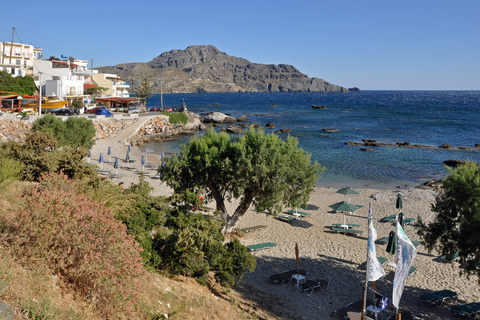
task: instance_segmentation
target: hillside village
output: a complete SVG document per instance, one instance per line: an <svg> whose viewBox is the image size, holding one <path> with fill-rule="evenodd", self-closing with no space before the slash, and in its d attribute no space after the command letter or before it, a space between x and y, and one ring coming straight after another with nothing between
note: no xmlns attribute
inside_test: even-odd
<svg viewBox="0 0 480 320"><path fill-rule="evenodd" d="M130 96L130 84L125 82L117 74L100 73L92 68L93 59L88 69L88 61L62 55L58 58L54 56L46 58L42 55L42 49L27 44L14 42L12 36L12 42L0 42L0 71L4 71L14 77L23 76L32 76L43 100L45 109L50 102L52 106L51 111L55 111L66 106L72 106L72 102L76 99L81 100L85 108L82 112L97 106L106 106L109 110L111 107L118 108L139 108L139 99ZM8 94L2 94L0 98L2 105L2 109L23 109L27 105L31 106L38 102L38 95L32 96L19 96L12 92ZM101 94L94 88L102 88Z"/></svg>

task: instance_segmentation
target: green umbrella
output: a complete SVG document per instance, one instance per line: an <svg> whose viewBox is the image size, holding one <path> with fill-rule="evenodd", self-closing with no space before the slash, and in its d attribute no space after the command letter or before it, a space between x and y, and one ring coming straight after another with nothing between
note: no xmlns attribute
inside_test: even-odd
<svg viewBox="0 0 480 320"><path fill-rule="evenodd" d="M387 252L392 254L393 255L395 254L396 250L396 235L395 231L391 231L389 234L389 237L386 249Z"/></svg>
<svg viewBox="0 0 480 320"><path fill-rule="evenodd" d="M363 191L359 190L358 190L348 187L347 187L337 190L337 194L338 193L346 195L352 195L359 194Z"/></svg>
<svg viewBox="0 0 480 320"><path fill-rule="evenodd" d="M398 215L398 218L397 218L402 228L404 227L404 217L402 212L401 211Z"/></svg>
<svg viewBox="0 0 480 320"><path fill-rule="evenodd" d="M329 206L331 208L336 211L340 211L353 212L363 207L363 206L350 203L346 201L342 201L337 203L336 203Z"/></svg>
<svg viewBox="0 0 480 320"><path fill-rule="evenodd" d="M402 197L400 193L397 195L396 208L398 209L402 209Z"/></svg>

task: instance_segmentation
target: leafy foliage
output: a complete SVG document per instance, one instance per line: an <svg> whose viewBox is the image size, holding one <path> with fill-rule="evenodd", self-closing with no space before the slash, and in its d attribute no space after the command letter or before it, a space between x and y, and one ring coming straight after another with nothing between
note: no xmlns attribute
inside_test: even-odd
<svg viewBox="0 0 480 320"><path fill-rule="evenodd" d="M36 88L33 77L29 76L22 77L20 76L16 77L12 77L10 74L5 71L0 71L0 90L10 92L14 92L21 95L32 95L36 92Z"/></svg>
<svg viewBox="0 0 480 320"><path fill-rule="evenodd" d="M140 100L143 105L145 105L146 101L147 98L151 96L151 87L148 79L145 75L141 80L140 84L135 87L134 89L134 93Z"/></svg>
<svg viewBox="0 0 480 320"><path fill-rule="evenodd" d="M181 112L181 113L164 112L161 114L168 116L169 116L169 122L172 124L181 124L179 123L185 124L188 122L188 118L186 114Z"/></svg>
<svg viewBox="0 0 480 320"><path fill-rule="evenodd" d="M50 132L57 140L60 146L69 146L75 148L82 147L88 150L94 145L95 129L92 121L82 117L70 117L65 121L51 114L48 114L36 120L33 125L32 128L34 132Z"/></svg>
<svg viewBox="0 0 480 320"><path fill-rule="evenodd" d="M426 224L420 219L419 224L420 227L418 233L423 239L426 248L430 251L435 249L445 255L450 262L458 251L460 260L466 264L465 272L467 275L476 274L480 284L480 270L478 267L480 264L480 239L477 232L480 228L480 171L477 163L472 162L468 162L464 165L459 167L454 170L447 168L450 172L448 176L444 180L439 194L436 198L436 202L432 206L432 210L437 213L434 221L430 223Z"/></svg>
<svg viewBox="0 0 480 320"><path fill-rule="evenodd" d="M83 107L84 105L82 99L78 98L74 98L76 99L73 99L72 103L72 107L78 109L84 108Z"/></svg>
<svg viewBox="0 0 480 320"><path fill-rule="evenodd" d="M92 201L74 191L78 182L69 180L65 175L50 174L42 177L40 184L32 187L23 195L23 207L11 222L11 226L15 229L17 250L25 257L33 261L40 258L47 262L54 271L60 276L64 283L74 287L81 297L93 299L105 318L117 318L116 314L134 315L134 303L139 294L138 279L145 272L142 266L138 245L126 232L125 226L116 220L112 212L104 207L101 203Z"/></svg>
<svg viewBox="0 0 480 320"><path fill-rule="evenodd" d="M216 279L224 286L232 286L241 281L245 270L253 271L256 266L256 260L237 239L225 244L223 235L219 232L220 222L209 216L205 217L199 214L177 211L166 223L167 230L157 235L155 241L156 247L162 258L162 267L174 274L180 274L197 278L199 282L205 284L208 279L208 274L211 270L216 272Z"/></svg>
<svg viewBox="0 0 480 320"><path fill-rule="evenodd" d="M9 159L18 163L18 176L20 180L34 181L38 181L42 173L63 171L69 178L84 178L94 185L98 184L99 179L93 167L84 163L83 158L87 156L87 151L82 148L79 149L67 147L61 149L57 149L57 141L50 132L35 132L27 136L25 144L21 144L16 142L0 143L0 158Z"/></svg>
<svg viewBox="0 0 480 320"><path fill-rule="evenodd" d="M263 131L256 131L252 128L236 140L232 139L225 133L218 134L212 129L201 138L191 139L189 143L181 147L181 154L172 158L167 158L164 165L159 169L163 180L178 193L182 193L188 190L194 192L199 189L205 190L207 200L215 199L217 208L225 224L223 232L232 232L247 209L253 204L257 212L268 211L274 213L281 211L283 206L297 207L307 202L319 175L323 170L317 162L311 163L311 156L298 147L298 142L294 137L289 137L284 141L274 134L265 135ZM227 213L225 202L233 198L240 199L240 203L231 216Z"/></svg>

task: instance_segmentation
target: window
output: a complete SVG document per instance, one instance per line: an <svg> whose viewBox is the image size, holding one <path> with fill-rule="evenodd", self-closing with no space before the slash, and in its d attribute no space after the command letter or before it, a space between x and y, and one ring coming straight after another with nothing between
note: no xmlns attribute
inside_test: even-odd
<svg viewBox="0 0 480 320"><path fill-rule="evenodd" d="M75 87L71 87L69 91L70 91L70 95L73 96L75 95Z"/></svg>
<svg viewBox="0 0 480 320"><path fill-rule="evenodd" d="M17 59L16 61L16 65L20 66L21 64L21 60Z"/></svg>

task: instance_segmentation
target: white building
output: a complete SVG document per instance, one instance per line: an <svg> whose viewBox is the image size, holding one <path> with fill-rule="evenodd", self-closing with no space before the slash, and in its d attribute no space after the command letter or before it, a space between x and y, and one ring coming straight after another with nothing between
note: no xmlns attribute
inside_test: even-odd
<svg viewBox="0 0 480 320"><path fill-rule="evenodd" d="M34 61L41 59L42 55L41 56L42 49L36 48L32 45L28 45L19 43L5 42L0 42L0 71L5 71L15 77L20 76L33 75L33 65Z"/></svg>

